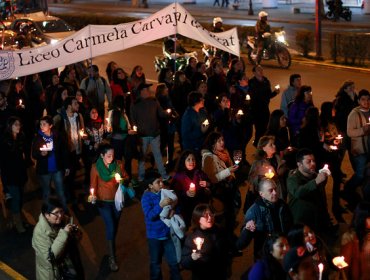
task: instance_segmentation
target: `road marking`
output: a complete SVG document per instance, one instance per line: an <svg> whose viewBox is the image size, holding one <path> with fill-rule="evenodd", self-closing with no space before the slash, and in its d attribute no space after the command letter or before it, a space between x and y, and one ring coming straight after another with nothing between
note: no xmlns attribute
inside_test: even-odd
<svg viewBox="0 0 370 280"><path fill-rule="evenodd" d="M1 270L7 274L14 279L19 280L26 280L28 279L24 277L20 274L4 263L0 261L0 270Z"/></svg>

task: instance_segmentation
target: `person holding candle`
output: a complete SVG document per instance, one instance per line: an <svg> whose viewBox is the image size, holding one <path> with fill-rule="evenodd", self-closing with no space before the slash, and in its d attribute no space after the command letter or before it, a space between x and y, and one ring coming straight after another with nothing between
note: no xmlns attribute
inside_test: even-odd
<svg viewBox="0 0 370 280"><path fill-rule="evenodd" d="M168 93L169 89L165 83L159 83L157 86L155 95L162 109L166 110L168 117L160 120L161 140L161 146L160 144L161 151L167 150L167 165L168 169L172 169L174 166L174 143L176 128L176 123L179 117L179 115L172 104L171 100Z"/></svg>
<svg viewBox="0 0 370 280"><path fill-rule="evenodd" d="M302 149L297 152L296 160L298 168L291 173L287 180L288 198L290 208L294 219L294 223L304 223L317 232L323 233L337 234L338 226L334 226L331 222L330 216L328 212L326 200L325 188L327 181L329 175L325 172L316 173L316 164L314 155L309 149Z"/></svg>
<svg viewBox="0 0 370 280"><path fill-rule="evenodd" d="M26 162L24 158L24 153L25 137L21 127L21 120L17 117L10 117L7 122L7 125L4 134L2 134L0 145L0 152L1 156L0 161L1 178L5 189L8 191L12 198L10 201L10 207L13 223L15 226L18 233L26 232L21 219L23 200L23 190L28 178L27 173Z"/></svg>
<svg viewBox="0 0 370 280"><path fill-rule="evenodd" d="M248 280L246 279L255 280L286 280L287 274L283 268L283 260L290 247L290 245L285 235L280 233L272 233L266 240L263 247L262 259L256 262L249 271L248 275L244 274L241 278L241 280Z"/></svg>
<svg viewBox="0 0 370 280"><path fill-rule="evenodd" d="M283 266L288 275L288 279L295 280L318 280L318 267L314 265L310 254L306 248L302 246L297 247L293 247L288 251L283 260Z"/></svg>
<svg viewBox="0 0 370 280"><path fill-rule="evenodd" d="M160 149L160 118L167 118L168 116L167 112L163 111L155 97L151 95L150 88L152 84L141 83L136 89L138 97L131 109L131 119L132 125L137 126L137 132L140 139L141 147L139 158L138 180L143 182L145 175L145 159L149 145L152 151L157 168L164 181L170 180L171 176L168 175L163 163L162 155Z"/></svg>
<svg viewBox="0 0 370 280"><path fill-rule="evenodd" d="M115 254L115 242L121 211L118 211L115 206L115 195L120 184L124 181L128 179L128 175L124 169L121 161L115 160L113 147L109 144L101 144L99 147L99 156L96 162L91 169L91 179L90 177L91 187L96 197L96 204L103 219L105 225L106 235L106 239L108 240L109 256L109 266L112 272L118 271L118 267ZM117 172L120 177L116 181Z"/></svg>
<svg viewBox="0 0 370 280"><path fill-rule="evenodd" d="M251 207L246 211L244 222L241 233L237 242L237 248L241 250L248 246L253 239L254 241L254 259L256 260L260 258L260 252L267 237L274 232L281 232L287 234L293 222L292 215L288 206L282 199L279 199L276 183L270 179L264 178L259 181L258 188L259 196Z"/></svg>
<svg viewBox="0 0 370 280"><path fill-rule="evenodd" d="M332 262L333 256L333 252L330 251L329 248L320 237L316 236L315 232L308 226L303 224L294 224L288 234L288 239L290 246L295 247L301 246L305 247L311 254L313 263L317 266L322 262L325 268L323 275L323 279L330 279L330 275L336 272L336 268Z"/></svg>
<svg viewBox="0 0 370 280"><path fill-rule="evenodd" d="M279 189L278 191L280 198L286 200L287 195L286 184L286 179L288 175L289 170L285 162L276 151L275 140L274 136L262 136L258 142L257 149L255 155L256 160L266 159L270 163L272 167L272 176L277 175L275 181ZM271 169L270 172L271 174ZM269 176L264 176L267 177Z"/></svg>
<svg viewBox="0 0 370 280"><path fill-rule="evenodd" d="M205 142L205 149L202 150L202 160L203 164L202 168L209 178L212 184L211 190L213 197L217 198L223 203L224 209L225 228L228 230L230 242L233 238L233 230L235 227L235 222L236 214L240 207L241 202L238 199L238 194L240 199L239 186L236 185L235 178L235 172L238 170L239 166L234 164L225 146L224 139L220 133L216 132L212 132L208 136Z"/></svg>
<svg viewBox="0 0 370 280"><path fill-rule="evenodd" d="M176 166L176 172L171 183L171 188L175 190L179 200L179 209L188 228L190 227L192 213L196 205L200 203L209 203L211 194L209 189L210 185L207 175L200 169L200 165L198 165L195 153L189 150L185 150L181 155Z"/></svg>
<svg viewBox="0 0 370 280"><path fill-rule="evenodd" d="M357 187L364 183L366 166L369 162L370 140L370 124L369 120L370 114L370 94L368 90L362 89L358 95L359 106L353 109L348 116L347 127L347 134L350 138L351 144L350 156L354 172L353 176L348 180L344 187L342 198L346 200L350 209L353 210L361 199L356 191Z"/></svg>
<svg viewBox="0 0 370 280"><path fill-rule="evenodd" d="M340 205L340 186L343 180L344 174L341 170L341 165L344 157L345 151L345 147L342 141L343 137L339 134L340 132L338 127L334 120L333 111L333 102L324 102L321 106L320 123L321 129L324 134L324 143L330 147L337 147L337 150L330 150L325 152L325 161L329 163L333 179L332 211L335 217L338 222L345 222L341 214L346 213L346 209Z"/></svg>
<svg viewBox="0 0 370 280"><path fill-rule="evenodd" d="M176 280L180 280L181 278L175 247L170 235L170 228L161 220L160 215L164 207L170 205L174 206L174 202L169 198L161 199L161 191L163 187L163 181L159 174L151 174L151 177L147 179L148 184L148 188L144 193L141 200L142 209L143 209L146 228L146 234L149 248L150 262L150 280L158 280L162 279L161 265L163 256L165 257L169 267L171 279Z"/></svg>
<svg viewBox="0 0 370 280"><path fill-rule="evenodd" d="M344 233L341 239L340 255L344 257L344 261L348 263L348 268L344 269L349 280L353 280L357 279L366 280L370 280L370 260L369 256L370 248L370 202L364 201L359 203L354 213L350 229Z"/></svg>
<svg viewBox="0 0 370 280"><path fill-rule="evenodd" d="M36 174L38 175L39 181L42 191L43 201L45 202L49 198L51 181L53 182L56 190L56 192L65 212L68 212L65 195L65 189L63 181L65 175L69 175L69 160L68 153L65 152L65 144L64 139L53 126L53 120L51 116L45 116L40 119L40 127L33 141L32 148L32 156L36 161ZM48 147L48 151L40 149L45 146Z"/></svg>
<svg viewBox="0 0 370 280"><path fill-rule="evenodd" d="M206 133L209 129L209 125L205 125L204 123L206 119L203 115L201 109L204 108L204 98L201 93L194 91L189 94L188 99L188 107L182 117L181 122L182 148L187 149L193 150L199 153L205 138Z"/></svg>
<svg viewBox="0 0 370 280"><path fill-rule="evenodd" d="M265 132L267 127L270 114L269 105L271 99L280 93L280 89L275 89L272 92L270 81L264 75L262 66L258 65L254 66L252 70L254 75L249 81L249 90L251 98L250 104L251 106L251 113L253 117L253 121L255 128L255 139L253 144L256 148L259 138L263 136Z"/></svg>
<svg viewBox="0 0 370 280"><path fill-rule="evenodd" d="M181 264L183 268L192 271L192 280L201 280L206 279L225 280L229 278L227 276L228 266L232 264L228 258L228 250L225 235L215 224L214 213L208 204L199 204L194 209L192 216L192 227L191 231L186 238L182 253Z"/></svg>
<svg viewBox="0 0 370 280"><path fill-rule="evenodd" d="M89 111L89 117L86 121L85 130L80 132L84 133L83 134L83 149L82 158L84 163L85 173L84 182L85 192L88 191L90 184L90 173L92 164L96 161L98 154L98 150L99 144L103 143L104 137L104 124L102 118L98 114L98 110L95 108L91 108Z"/></svg>

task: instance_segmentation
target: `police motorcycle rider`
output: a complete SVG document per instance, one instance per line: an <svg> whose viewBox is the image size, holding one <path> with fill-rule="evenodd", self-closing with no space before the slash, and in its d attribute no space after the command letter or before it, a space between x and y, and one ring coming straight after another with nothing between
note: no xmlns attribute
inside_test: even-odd
<svg viewBox="0 0 370 280"><path fill-rule="evenodd" d="M255 29L256 35L255 33L256 41L256 45L258 49L257 56L257 61L260 62L262 56L263 50L264 49L268 49L271 43L271 28L268 22L267 21L268 13L264 12L266 11L262 11L258 13L259 18L256 23Z"/></svg>

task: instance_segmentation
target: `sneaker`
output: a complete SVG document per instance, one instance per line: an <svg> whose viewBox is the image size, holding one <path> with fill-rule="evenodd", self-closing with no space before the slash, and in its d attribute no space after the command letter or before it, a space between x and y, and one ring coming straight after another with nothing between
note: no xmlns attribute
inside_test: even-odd
<svg viewBox="0 0 370 280"><path fill-rule="evenodd" d="M109 266L111 271L114 272L118 271L118 269L119 269L115 259L114 257L110 256L109 259Z"/></svg>

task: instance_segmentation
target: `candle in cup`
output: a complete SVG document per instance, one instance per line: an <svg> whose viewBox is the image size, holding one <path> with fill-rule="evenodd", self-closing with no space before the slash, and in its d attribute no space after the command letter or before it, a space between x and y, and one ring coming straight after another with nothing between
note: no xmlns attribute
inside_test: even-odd
<svg viewBox="0 0 370 280"><path fill-rule="evenodd" d="M171 113L171 109L168 109L166 110L169 115Z"/></svg>
<svg viewBox="0 0 370 280"><path fill-rule="evenodd" d="M22 99L19 99L19 105L22 106L22 101L23 103Z"/></svg>
<svg viewBox="0 0 370 280"><path fill-rule="evenodd" d="M90 188L90 192L91 196L94 196L94 188Z"/></svg>
<svg viewBox="0 0 370 280"><path fill-rule="evenodd" d="M130 95L131 93L132 92L127 92L127 95Z"/></svg>
<svg viewBox="0 0 370 280"><path fill-rule="evenodd" d="M338 147L334 145L331 145L329 146L330 150L334 150L332 151L337 150L338 150Z"/></svg>
<svg viewBox="0 0 370 280"><path fill-rule="evenodd" d="M280 85L278 83L275 87L275 90L279 90L280 89Z"/></svg>
<svg viewBox="0 0 370 280"><path fill-rule="evenodd" d="M196 190L195 185L194 183L190 183L189 190L190 191L194 192Z"/></svg>
<svg viewBox="0 0 370 280"><path fill-rule="evenodd" d="M333 258L333 260L332 260L334 265L338 267L340 269L344 268L348 266L348 263L345 262L344 256L340 256Z"/></svg>
<svg viewBox="0 0 370 280"><path fill-rule="evenodd" d="M196 246L198 251L200 251L204 242L204 238L198 237L197 237L192 241L194 242Z"/></svg>
<svg viewBox="0 0 370 280"><path fill-rule="evenodd" d="M273 171L272 173L271 167L267 173L265 173L265 177L269 179L272 179L274 176L275 175Z"/></svg>
<svg viewBox="0 0 370 280"><path fill-rule="evenodd" d="M243 111L240 109L239 111L238 109L237 115L244 115Z"/></svg>
<svg viewBox="0 0 370 280"><path fill-rule="evenodd" d="M207 118L203 123L204 126L208 126L209 124L209 122Z"/></svg>
<svg viewBox="0 0 370 280"><path fill-rule="evenodd" d="M134 131L137 131L137 126L134 125L133 128Z"/></svg>
<svg viewBox="0 0 370 280"><path fill-rule="evenodd" d="M251 99L250 95L248 93L245 98L246 101L250 101Z"/></svg>
<svg viewBox="0 0 370 280"><path fill-rule="evenodd" d="M115 179L118 183L119 182L121 181L121 177L119 173L115 173Z"/></svg>
<svg viewBox="0 0 370 280"><path fill-rule="evenodd" d="M324 266L321 262L318 266L319 270L319 280L322 280L322 275L324 267Z"/></svg>
<svg viewBox="0 0 370 280"><path fill-rule="evenodd" d="M82 137L86 136L83 129L82 128L79 132L80 136Z"/></svg>

